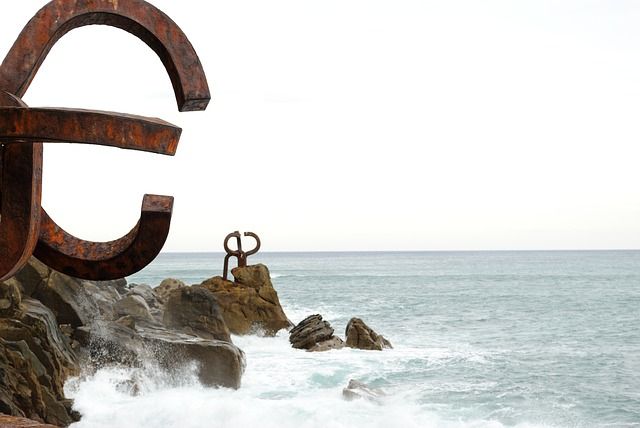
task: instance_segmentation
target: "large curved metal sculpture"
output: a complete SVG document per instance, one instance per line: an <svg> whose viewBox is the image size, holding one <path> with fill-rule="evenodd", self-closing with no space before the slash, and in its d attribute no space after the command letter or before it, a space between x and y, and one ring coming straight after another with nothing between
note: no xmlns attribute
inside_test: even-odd
<svg viewBox="0 0 640 428"><path fill-rule="evenodd" d="M163 63L172 83L179 111L205 110L210 99L208 84L198 56L184 33L167 15L143 0L53 0L43 7L26 25L0 66L0 281L11 277L34 255L51 268L75 277L94 280L116 279L135 273L151 262L160 251L168 235L174 198L168 196L144 195L140 220L126 236L110 242L91 242L74 237L57 225L41 207L42 175L42 143L59 142L102 145L174 156L182 129L159 119L99 111L50 108L30 108L21 100L52 46L65 34L75 28L95 24L117 27L135 35L155 51Z"/></svg>

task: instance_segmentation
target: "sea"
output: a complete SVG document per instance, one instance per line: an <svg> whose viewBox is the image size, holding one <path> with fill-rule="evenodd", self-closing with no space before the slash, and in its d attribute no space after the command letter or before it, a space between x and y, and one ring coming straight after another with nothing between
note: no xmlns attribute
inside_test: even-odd
<svg viewBox="0 0 640 428"><path fill-rule="evenodd" d="M342 338L349 318L358 317L391 341L393 348L382 351L346 349L312 353L291 348L286 330L274 337L234 336L232 341L246 353L247 365L240 389L208 388L198 383L193 364L186 362L182 371L167 373L151 365L135 369L108 367L68 381L64 389L83 418L72 427L259 427L263 428L360 427L640 427L640 251L486 251L478 252L353 252L259 253L249 258L249 264L260 263L267 265L285 313L294 324L312 314L321 314ZM177 278L194 285L222 272L223 253L162 253L151 265L127 280L156 286L165 278ZM381 400L344 400L342 390L352 378L385 392ZM123 387L132 378L138 383L136 394Z"/></svg>

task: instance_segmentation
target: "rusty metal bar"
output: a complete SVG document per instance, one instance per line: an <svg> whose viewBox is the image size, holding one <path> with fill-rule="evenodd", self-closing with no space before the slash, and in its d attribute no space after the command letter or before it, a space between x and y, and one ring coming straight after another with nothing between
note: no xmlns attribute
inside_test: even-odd
<svg viewBox="0 0 640 428"><path fill-rule="evenodd" d="M182 129L160 119L98 111L44 108L30 108L0 107L0 142L5 143L32 142L53 142L94 144L171 155L175 154Z"/></svg>
<svg viewBox="0 0 640 428"><path fill-rule="evenodd" d="M34 143L27 145L0 146L1 155L0 180L0 280L8 278L14 274L27 262L35 247L38 236L38 227L40 219L40 209L42 186L41 182L42 172L42 143ZM26 106L21 100L10 94L0 90L0 105Z"/></svg>
<svg viewBox="0 0 640 428"><path fill-rule="evenodd" d="M194 111L205 110L210 98L208 84L200 61L190 42L180 28L164 13L152 5L142 0L115 1L111 0L81 0L77 1L55 0L45 5L26 25L5 58L0 68L0 88L18 96L23 97L42 63L52 47L60 38L73 29L94 24L106 25L122 29L134 35L147 44L158 56L164 65L172 83L179 111Z"/></svg>

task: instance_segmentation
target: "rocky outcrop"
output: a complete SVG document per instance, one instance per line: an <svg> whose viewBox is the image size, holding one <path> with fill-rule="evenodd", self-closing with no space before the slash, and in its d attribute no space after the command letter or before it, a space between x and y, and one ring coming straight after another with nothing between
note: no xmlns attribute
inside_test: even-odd
<svg viewBox="0 0 640 428"><path fill-rule="evenodd" d="M148 325L144 327L136 325L134 329L115 323L98 321L90 327L81 327L76 330L75 337L89 353L88 360L99 366L116 363L136 367L146 364L155 363L165 370L174 370L184 366L184 361L195 361L198 365L198 375L202 383L207 386L221 386L233 388L239 388L245 365L245 357L243 352L233 344L218 340L209 340Z"/></svg>
<svg viewBox="0 0 640 428"><path fill-rule="evenodd" d="M290 332L289 340L293 348L318 351L322 351L332 349L331 345L342 347L342 340L333 335L334 330L328 322L323 320L321 315L315 314L306 318L293 328Z"/></svg>
<svg viewBox="0 0 640 428"><path fill-rule="evenodd" d="M392 348L391 343L381 335L378 334L368 326L359 318L354 317L348 322L345 333L346 341L345 345L348 347L366 350L381 350L385 348Z"/></svg>
<svg viewBox="0 0 640 428"><path fill-rule="evenodd" d="M184 282L177 279L171 278L167 278L161 282L159 286L154 289L153 290L158 299L161 303L165 303L169 296L171 292L177 289L182 288L187 286Z"/></svg>
<svg viewBox="0 0 640 428"><path fill-rule="evenodd" d="M357 380L351 379L348 384L343 390L343 398L350 401L351 400L364 398L364 399L380 404L382 400L386 395L382 390L377 388L373 388L366 384Z"/></svg>
<svg viewBox="0 0 640 428"><path fill-rule="evenodd" d="M223 318L231 333L241 335L250 333L257 330L269 335L274 335L280 330L293 326L286 316L281 306L276 292L271 282L268 268L264 265L259 264L250 266L233 268L231 272L235 279L232 283L218 276L204 281L201 285L213 293L221 309Z"/></svg>
<svg viewBox="0 0 640 428"><path fill-rule="evenodd" d="M65 426L77 419L78 415L71 410L71 402L64 397L63 388L66 377L79 373L79 366L75 355L69 345L68 339L61 333L53 313L36 299L15 299L12 306L3 310L3 318L0 318L0 412L14 416L27 417L38 421ZM16 289L18 284L0 284L0 289Z"/></svg>
<svg viewBox="0 0 640 428"><path fill-rule="evenodd" d="M167 370L177 370L196 362L201 383L211 386L239 387L245 364L245 354L232 343L215 296L203 287L188 287L176 280L165 281L156 291L144 284L128 286L125 280L99 282L79 280L54 271L32 258L29 263L14 277L0 284L0 412L61 426L68 425L80 416L72 410L72 402L64 398L63 385L67 378L80 373L80 367L89 370L115 363L137 366L151 363Z"/></svg>
<svg viewBox="0 0 640 428"><path fill-rule="evenodd" d="M215 296L206 288L198 286L184 287L173 290L169 295L166 301L163 320L165 326L206 339L214 339L231 342L230 334Z"/></svg>

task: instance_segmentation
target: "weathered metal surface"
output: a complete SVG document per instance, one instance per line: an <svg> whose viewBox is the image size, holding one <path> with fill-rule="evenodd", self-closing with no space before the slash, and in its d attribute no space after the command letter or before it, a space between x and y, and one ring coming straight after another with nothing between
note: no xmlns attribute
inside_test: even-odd
<svg viewBox="0 0 640 428"><path fill-rule="evenodd" d="M34 254L39 260L59 271L74 277L105 280L122 278L124 272L136 272L148 265L159 253L167 238L172 214L173 198L165 196L145 195L143 200L140 221L125 237L109 242L91 242L78 239L63 230L43 210L41 220L40 235Z"/></svg>
<svg viewBox="0 0 640 428"><path fill-rule="evenodd" d="M171 155L175 154L181 133L181 129L162 120L100 111L42 108L30 108L0 107L0 140L4 143L54 142L94 144Z"/></svg>
<svg viewBox="0 0 640 428"><path fill-rule="evenodd" d="M45 5L26 25L5 58L0 68L0 88L18 96L23 97L42 63L55 43L63 36L73 29L93 24L106 25L122 29L136 36L150 47L159 57L163 63L171 80L178 106L180 111L204 110L210 99L208 84L198 56L184 33L170 18L157 8L143 0L54 0Z"/></svg>
<svg viewBox="0 0 640 428"><path fill-rule="evenodd" d="M158 119L117 113L61 108L29 108L21 100L42 63L52 47L63 35L75 28L93 24L108 25L122 29L138 37L157 53L169 74L180 111L204 110L210 99L206 78L198 57L188 39L176 24L157 8L142 0L54 0L43 7L26 25L0 66L0 281L8 278L23 266L32 254L52 268L76 277L97 280L115 279L135 273L154 259L160 251L168 235L173 203L171 196L144 195L140 220L130 233L119 239L109 242L91 242L76 238L58 226L41 207L42 173L42 142L57 142L94 144L171 155L175 154L182 129Z"/></svg>
<svg viewBox="0 0 640 428"><path fill-rule="evenodd" d="M230 257L236 257L238 267L247 267L247 257L256 253L259 251L261 244L259 237L254 232L244 232L244 236L251 236L256 242L256 246L251 250L245 252L242 248L241 236L239 231L234 231L226 236L223 243L224 248L227 254L224 259L223 273L223 277L226 281L228 274L228 265ZM236 250L231 249L228 245L229 239L236 238Z"/></svg>
<svg viewBox="0 0 640 428"><path fill-rule="evenodd" d="M42 143L37 143L25 145L14 145L0 146L0 191L0 270L0 276L9 277L14 274L26 263L34 249L38 238L40 215L42 164ZM20 99L0 90L0 105L7 105L24 107L25 105Z"/></svg>

